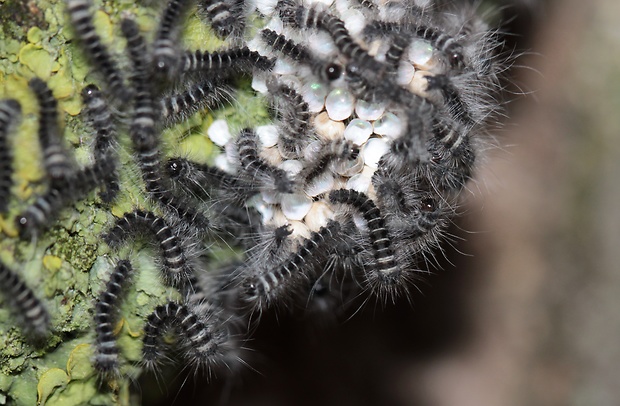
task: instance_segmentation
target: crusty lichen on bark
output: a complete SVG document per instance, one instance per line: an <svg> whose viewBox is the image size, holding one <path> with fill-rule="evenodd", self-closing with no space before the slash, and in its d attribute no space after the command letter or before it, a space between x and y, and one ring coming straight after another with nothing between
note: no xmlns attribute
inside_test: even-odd
<svg viewBox="0 0 620 406"><path fill-rule="evenodd" d="M14 148L14 183L9 214L0 217L0 259L18 273L46 305L52 317L52 331L45 343L31 343L18 326L16 316L5 305L6 299L0 296L0 404L32 405L37 404L71 405L84 404L100 405L133 403L130 384L140 374L141 338L144 321L155 306L178 294L161 283L153 253L142 246L129 247L121 253L111 253L99 236L117 218L136 207L152 208L142 192L143 187L131 158L126 137L121 135L119 152L123 168L121 175L122 192L111 208L102 206L95 191L85 199L61 212L51 227L32 241L18 240L13 218L45 190L37 134L38 106L28 87L28 80L36 76L46 80L58 100L66 145L81 166L91 158L92 136L81 115L81 90L88 82L104 86L81 50L66 16L63 1L49 0L25 2L10 0L0 4L0 98L16 98L22 106L22 118L12 137ZM129 255L136 270L122 306L117 339L124 362L118 379L102 382L92 367L94 333L93 308L97 297L114 265L114 259ZM237 103L243 104L243 108L225 107L212 114L198 114L164 133L168 151L200 161L208 161L215 150L205 131L216 116L225 116L234 131L252 122L269 120L263 101L246 90L236 94ZM127 64L122 52L124 45L118 27L121 13L128 12L134 15L145 35L149 38L155 27L158 10L122 0L106 2L95 1L95 26L107 45ZM182 36L189 48L212 50L223 44L211 34L207 26L191 12Z"/></svg>

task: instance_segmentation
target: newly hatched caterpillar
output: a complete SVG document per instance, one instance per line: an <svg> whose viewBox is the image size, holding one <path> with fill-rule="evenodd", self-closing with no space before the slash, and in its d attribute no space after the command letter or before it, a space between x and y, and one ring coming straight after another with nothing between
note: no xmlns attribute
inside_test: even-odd
<svg viewBox="0 0 620 406"><path fill-rule="evenodd" d="M278 83L274 78L267 81L267 88L270 92L274 100L273 105L279 119L279 140L278 147L281 155L286 158L299 158L303 149L311 140L308 134L310 116L309 107L301 95L292 88L282 83Z"/></svg>
<svg viewBox="0 0 620 406"><path fill-rule="evenodd" d="M395 256L392 239L384 218L373 201L364 194L353 190L349 190L341 189L330 192L329 197L331 202L349 205L358 210L366 222L369 230L369 238L372 246L374 261L370 266L367 272L367 279L370 284L374 283L378 284L380 289L385 289L384 285L391 289L395 285L400 285L400 280L402 272L401 268L397 262Z"/></svg>
<svg viewBox="0 0 620 406"><path fill-rule="evenodd" d="M45 82L38 78L33 78L28 84L35 95L39 103L40 108L39 119L39 141L41 146L44 166L51 183L52 187L57 186L65 180L72 177L75 169L69 159L68 154L62 144L59 121L58 104L51 91Z"/></svg>
<svg viewBox="0 0 620 406"><path fill-rule="evenodd" d="M117 130L113 120L112 114L103 95L97 87L91 84L85 87L82 92L82 96L85 106L85 110L89 120L96 133L94 147L94 159L97 164L101 165L107 162L109 166L103 174L104 182L107 186L100 194L101 200L107 203L112 202L118 193L119 187L116 170L115 153L115 148L117 148Z"/></svg>
<svg viewBox="0 0 620 406"><path fill-rule="evenodd" d="M237 146L240 163L240 169L244 177L251 183L258 181L266 188L282 193L292 193L293 189L293 184L284 170L273 166L264 161L258 154L258 148L255 131L249 129L243 129L240 134L237 141Z"/></svg>
<svg viewBox="0 0 620 406"><path fill-rule="evenodd" d="M130 94L118 67L101 41L100 36L96 33L91 12L91 4L89 0L66 0L67 11L71 20L72 26L79 38L86 53L101 72L104 78L109 85L110 94L118 100L121 101L127 100Z"/></svg>
<svg viewBox="0 0 620 406"><path fill-rule="evenodd" d="M198 50L194 51L187 51L182 55L180 65L182 74L195 73L204 73L209 72L217 77L221 76L225 77L238 72L251 73L254 68L260 71L267 71L272 69L275 61L260 54L258 52L252 51L247 47L240 48L235 48L219 52L206 52Z"/></svg>
<svg viewBox="0 0 620 406"><path fill-rule="evenodd" d="M339 169L346 169L341 166L340 168L335 167L339 164L345 164L349 161L358 159L360 149L349 141L341 140L329 141L321 143L317 155L313 159L309 161L306 167L302 170L298 176L302 184L306 185L306 190L309 195L314 196L320 194L315 192L309 192L308 189L312 189L312 184L322 175L326 174L330 176Z"/></svg>
<svg viewBox="0 0 620 406"><path fill-rule="evenodd" d="M262 29L261 36L264 41L275 50L290 58L296 62L303 65L309 66L313 74L325 82L334 81L340 78L342 74L342 68L339 64L322 60L313 55L308 49L296 43L282 35L270 29Z"/></svg>
<svg viewBox="0 0 620 406"><path fill-rule="evenodd" d="M329 249L329 244L336 239L340 231L340 224L336 222L329 222L326 227L321 227L318 232L313 232L310 237L304 240L293 254L277 268L250 277L244 284L245 288L246 300L251 303L259 309L269 306L274 300L285 297L285 290L290 290L308 271L312 272L317 263L319 263Z"/></svg>
<svg viewBox="0 0 620 406"><path fill-rule="evenodd" d="M229 86L217 80L205 79L186 88L183 92L166 96L159 100L159 109L161 113L162 121L167 125L173 124L187 118L198 111L209 110L219 107L225 104L230 104L233 98L233 89Z"/></svg>
<svg viewBox="0 0 620 406"><path fill-rule="evenodd" d="M189 0L169 0L162 14L155 39L153 43L153 61L156 73L165 78L173 78L179 67L179 54L177 44L177 39L179 32L179 20L190 2Z"/></svg>
<svg viewBox="0 0 620 406"><path fill-rule="evenodd" d="M178 330L180 341L186 352L186 357L199 367L208 368L220 361L225 355L227 342L229 338L225 331L215 331L208 321L209 315L199 315L191 311L187 306L172 301L156 308L152 314L148 316L144 330L143 345L143 362L148 369L154 369L157 364L164 356L162 352L162 339L165 332L170 328Z"/></svg>
<svg viewBox="0 0 620 406"><path fill-rule="evenodd" d="M21 320L27 332L33 336L37 340L44 338L49 333L50 321L50 317L46 308L33 292L21 279L16 273L0 261L0 289L4 295L5 300L9 303L17 317Z"/></svg>
<svg viewBox="0 0 620 406"><path fill-rule="evenodd" d="M11 130L21 113L21 106L16 100L12 99L0 100L0 213L6 213L9 202L10 189L13 183L12 181L13 167L12 146L9 140Z"/></svg>
<svg viewBox="0 0 620 406"><path fill-rule="evenodd" d="M128 213L122 218L118 220L114 226L104 237L105 242L112 247L118 247L127 239L133 236L148 233L154 236L158 243L163 261L163 267L165 271L165 278L178 285L184 284L192 273L192 270L178 236L166 221L150 212L138 211Z"/></svg>
<svg viewBox="0 0 620 406"><path fill-rule="evenodd" d="M104 290L100 295L95 307L95 313L96 349L94 359L94 365L103 375L117 375L119 367L119 359L118 349L114 333L115 313L119 305L121 295L127 280L130 276L132 272L132 268L131 263L127 260L122 260L117 263L115 268L111 274Z"/></svg>

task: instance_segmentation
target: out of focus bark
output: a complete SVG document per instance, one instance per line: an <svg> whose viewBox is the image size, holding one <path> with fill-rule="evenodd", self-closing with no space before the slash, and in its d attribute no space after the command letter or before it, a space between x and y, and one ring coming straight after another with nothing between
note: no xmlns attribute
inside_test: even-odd
<svg viewBox="0 0 620 406"><path fill-rule="evenodd" d="M501 143L506 147L491 158L480 175L481 194L476 193L467 205L473 213L467 217L467 229L481 232L468 237L472 259L468 260L468 269L459 269L475 276L465 300L474 328L469 341L416 369L410 380L401 383L404 398L408 387L424 387L428 405L620 405L620 51L620 3L615 0L557 2L545 15L533 49L538 53L520 62L536 70L521 76L521 82L535 93L518 102Z"/></svg>

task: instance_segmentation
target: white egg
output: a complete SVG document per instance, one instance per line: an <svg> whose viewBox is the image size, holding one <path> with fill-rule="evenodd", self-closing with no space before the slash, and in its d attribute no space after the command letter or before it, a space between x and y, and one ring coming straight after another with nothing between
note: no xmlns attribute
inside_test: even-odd
<svg viewBox="0 0 620 406"><path fill-rule="evenodd" d="M345 11L342 15L342 19L345 23L345 26L351 35L356 36L362 32L366 25L366 20L363 14L358 10L350 8Z"/></svg>
<svg viewBox="0 0 620 406"><path fill-rule="evenodd" d="M345 129L344 134L344 138L359 146L364 144L368 140L370 136L373 132L373 127L371 123L367 121L356 118L352 120Z"/></svg>
<svg viewBox="0 0 620 406"><path fill-rule="evenodd" d="M214 121L211 125L207 131L207 134L213 143L223 148L232 138L231 134L228 127L228 123L223 119L219 119Z"/></svg>
<svg viewBox="0 0 620 406"><path fill-rule="evenodd" d="M261 146L266 148L275 146L278 141L278 128L274 125L266 125L262 126L258 126L255 131L260 142Z"/></svg>
<svg viewBox="0 0 620 406"><path fill-rule="evenodd" d="M350 117L354 110L355 98L349 91L345 89L338 88L331 91L326 98L325 106L330 119L337 121L341 121Z"/></svg>
<svg viewBox="0 0 620 406"><path fill-rule="evenodd" d="M283 161L278 167L286 172L290 177L294 177L295 176L303 170L303 163L297 160L287 160Z"/></svg>
<svg viewBox="0 0 620 406"><path fill-rule="evenodd" d="M377 120L383 114L385 110L385 106L383 104L375 103L370 103L363 100L358 100L355 107L355 112L359 119L366 120Z"/></svg>
<svg viewBox="0 0 620 406"><path fill-rule="evenodd" d="M253 75L253 77L251 85L252 89L253 89L259 93L263 94L267 94L268 90L265 77L262 75Z"/></svg>
<svg viewBox="0 0 620 406"><path fill-rule="evenodd" d="M389 147L387 143L382 139L378 138L373 138L368 141L364 146L362 152L362 156L366 165L372 168L377 168L378 163L380 159L385 153L389 151Z"/></svg>
<svg viewBox="0 0 620 406"><path fill-rule="evenodd" d="M328 87L321 83L314 81L308 82L302 86L301 92L302 96L308 105L309 111L315 113L322 111L325 105L325 99L328 93Z"/></svg>
<svg viewBox="0 0 620 406"><path fill-rule="evenodd" d="M362 172L353 176L347 181L346 186L347 189L351 189L362 193L366 193L371 183L371 177L366 175Z"/></svg>
<svg viewBox="0 0 620 406"><path fill-rule="evenodd" d="M395 139L401 135L403 131L403 122L399 117L392 113L386 113L378 120L373 123L373 127L374 133L381 135L386 136L391 139Z"/></svg>
<svg viewBox="0 0 620 406"><path fill-rule="evenodd" d="M313 202L312 199L304 194L286 194L282 195L281 202L281 207L282 211L287 218L291 220L302 220L311 208Z"/></svg>
<svg viewBox="0 0 620 406"><path fill-rule="evenodd" d="M215 157L214 162L215 167L227 173L235 173L235 169L231 162L226 155L227 154L219 154L219 155Z"/></svg>
<svg viewBox="0 0 620 406"><path fill-rule="evenodd" d="M426 66L430 63L434 53L434 49L430 43L424 40L414 40L409 47L408 56L409 60L416 66L422 68Z"/></svg>
<svg viewBox="0 0 620 406"><path fill-rule="evenodd" d="M332 190L334 185L335 181L333 174L328 171L323 173L315 178L306 186L305 191L306 194L311 197L314 197Z"/></svg>

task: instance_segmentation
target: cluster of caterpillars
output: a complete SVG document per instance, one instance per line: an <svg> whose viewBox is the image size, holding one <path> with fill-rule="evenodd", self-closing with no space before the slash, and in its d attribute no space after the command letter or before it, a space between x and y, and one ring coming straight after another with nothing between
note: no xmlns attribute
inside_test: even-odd
<svg viewBox="0 0 620 406"><path fill-rule="evenodd" d="M94 138L92 164L79 169L62 141L57 103L45 82L34 77L29 84L39 104L39 138L47 189L14 219L22 239L32 238L51 226L57 213L98 189L101 202L110 206L124 189L119 177L118 137L128 137L151 207L137 207L111 225L102 240L114 250L136 238L153 240L159 249L162 280L180 291L181 299L162 304L144 321L143 363L152 368L165 358L163 335L173 329L189 363L206 368L235 361L250 318L270 306L290 307L297 303L323 309L342 306L361 293L387 302L405 294L419 276L420 263L431 259L457 206L459 196L471 178L488 123L497 114L498 75L504 65L496 53L499 44L470 8L448 10L434 5L419 6L414 2L337 1L333 7L287 0L259 2L258 11L265 20L272 19L280 29L263 28L256 38L268 52L253 49L245 36L247 16L254 11L241 0L201 1L198 6L218 37L228 38L229 47L217 51L181 50L180 32L186 14L196 6L190 0L169 0L164 8L153 40L146 41L132 16L124 14L120 26L130 67L121 71L118 60L103 44L93 24L93 7L88 0L66 0L67 15L83 50L102 79L100 89L92 83L83 88L84 111ZM162 151L162 130L198 112L213 109L234 99L234 79L242 74L264 80L274 115L277 159L269 158L258 129L244 128L224 149L231 168L196 163L181 157L166 157ZM317 135L316 117L297 83L276 72L282 60L326 88L343 88L357 100L394 112L404 124L400 132L381 139L388 147L375 164L362 160L360 166L372 168L365 190L347 187L345 169L355 166L371 146L340 137L326 140ZM121 362L114 334L120 303L135 270L128 259L120 259L94 306L96 336L94 365L104 375L118 374ZM42 336L49 328L49 314L15 272L0 264L2 285L28 330ZM0 104L0 210L6 210L11 182L10 128L20 113L19 103L7 99ZM300 195L323 210L320 215L289 223L273 220L260 207L285 212L291 196ZM215 238L246 253L243 258L206 273L203 253ZM427 47L432 63L422 70L412 61L418 85L403 86L398 79L413 42ZM302 41L304 37L329 39L334 58L323 57ZM309 188L325 178L335 179L331 188L307 198ZM296 173L279 163L302 162ZM354 16L341 10L355 10Z"/></svg>

